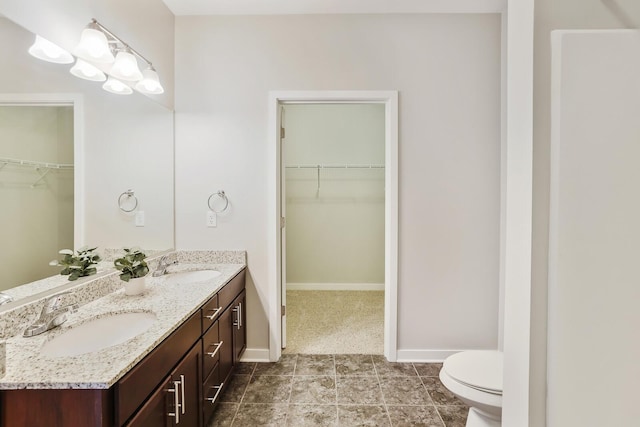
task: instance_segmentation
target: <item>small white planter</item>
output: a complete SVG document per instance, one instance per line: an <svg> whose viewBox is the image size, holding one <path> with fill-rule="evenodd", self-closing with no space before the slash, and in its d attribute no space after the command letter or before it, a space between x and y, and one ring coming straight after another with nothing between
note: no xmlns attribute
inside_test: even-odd
<svg viewBox="0 0 640 427"><path fill-rule="evenodd" d="M144 277L130 279L128 282L123 282L126 295L130 295L130 296L142 294L146 288L146 276Z"/></svg>

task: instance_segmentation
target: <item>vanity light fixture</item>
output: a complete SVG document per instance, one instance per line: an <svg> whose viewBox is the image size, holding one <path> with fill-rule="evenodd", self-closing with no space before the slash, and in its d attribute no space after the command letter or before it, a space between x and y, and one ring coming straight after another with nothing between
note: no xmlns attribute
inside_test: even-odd
<svg viewBox="0 0 640 427"><path fill-rule="evenodd" d="M104 81L107 79L105 74L99 69L93 65L87 62L80 58L78 58L74 66L70 69L70 73L77 77L88 80L93 81Z"/></svg>
<svg viewBox="0 0 640 427"><path fill-rule="evenodd" d="M158 75L154 68L151 67L142 71L143 79L136 83L135 89L142 93L149 94L161 94L165 92L160 83Z"/></svg>
<svg viewBox="0 0 640 427"><path fill-rule="evenodd" d="M134 88L144 94L161 94L165 91L160 83L158 75L151 62L107 29L96 20L92 20L82 32L80 41L73 51L73 56L57 46L37 35L36 41L29 51L33 56L47 61L59 63L72 63L75 55L77 59L70 72L77 77L93 81L107 81L102 85L103 89L115 94L131 94ZM144 63L145 69L141 72L138 63L138 59Z"/></svg>
<svg viewBox="0 0 640 427"><path fill-rule="evenodd" d="M114 56L109 45L106 34L101 29L98 25L97 21L94 20L82 31L80 41L73 51L75 56L94 63L109 64L114 62Z"/></svg>
<svg viewBox="0 0 640 427"><path fill-rule="evenodd" d="M115 58L115 61L110 70L109 74L114 77L120 80L131 81L138 81L143 79L143 75L138 67L137 60L128 47L119 50Z"/></svg>
<svg viewBox="0 0 640 427"><path fill-rule="evenodd" d="M57 45L38 35L37 35L34 43L28 50L29 54L39 59L50 62L60 64L68 64L74 62L73 56L67 51Z"/></svg>
<svg viewBox="0 0 640 427"><path fill-rule="evenodd" d="M126 95L130 94L134 91L130 86L119 80L111 76L109 76L107 80L103 85L103 89L111 93L121 95Z"/></svg>

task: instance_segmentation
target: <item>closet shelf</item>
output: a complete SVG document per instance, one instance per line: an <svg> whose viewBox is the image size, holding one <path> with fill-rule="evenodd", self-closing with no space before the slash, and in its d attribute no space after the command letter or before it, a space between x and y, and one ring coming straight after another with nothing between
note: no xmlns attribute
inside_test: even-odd
<svg viewBox="0 0 640 427"><path fill-rule="evenodd" d="M284 167L287 169L383 169L386 167L382 164L317 164L315 165L288 165Z"/></svg>
<svg viewBox="0 0 640 427"><path fill-rule="evenodd" d="M74 164L65 164L44 162L40 162L24 160L5 158L0 158L0 169L8 165L12 165L28 167L38 169L50 169L65 170L69 170L74 168Z"/></svg>
<svg viewBox="0 0 640 427"><path fill-rule="evenodd" d="M73 164L66 164L43 162L30 161L24 160L5 158L0 158L0 170L1 170L8 165L30 168L37 172L39 176L37 180L30 185L30 188L34 188L40 184L43 181L47 174L53 170L73 170Z"/></svg>

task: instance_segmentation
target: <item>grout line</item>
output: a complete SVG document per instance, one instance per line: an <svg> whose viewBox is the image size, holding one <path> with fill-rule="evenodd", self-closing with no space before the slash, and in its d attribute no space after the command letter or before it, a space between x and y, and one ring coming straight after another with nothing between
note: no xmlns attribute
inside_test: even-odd
<svg viewBox="0 0 640 427"><path fill-rule="evenodd" d="M370 356L374 367L374 371L376 372L376 376L380 390L382 399L382 403L387 416L387 418L389 422L389 426L392 426L392 422L390 416L388 408L384 394L381 383L380 376L377 369L375 361L373 360L373 356Z"/></svg>
<svg viewBox="0 0 640 427"><path fill-rule="evenodd" d="M254 366L249 375L249 381L246 385L239 402L233 417L232 416L231 427L232 427L235 422L236 418L244 399L246 393L254 373L257 367L257 363L254 363Z"/></svg>
<svg viewBox="0 0 640 427"><path fill-rule="evenodd" d="M431 395L431 393L424 383L423 377L418 374L418 376L423 386L427 392L427 394L438 416L441 421L443 426L446 427L446 424L440 413L440 412ZM414 368L417 373L417 367L416 369L415 364L412 364ZM434 378L432 377L424 377L427 378Z"/></svg>

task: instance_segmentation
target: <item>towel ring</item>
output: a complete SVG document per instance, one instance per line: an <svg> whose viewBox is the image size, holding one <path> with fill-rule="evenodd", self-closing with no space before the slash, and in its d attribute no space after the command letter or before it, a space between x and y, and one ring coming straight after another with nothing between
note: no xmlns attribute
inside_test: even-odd
<svg viewBox="0 0 640 427"><path fill-rule="evenodd" d="M217 214L223 213L227 210L229 205L229 201L224 191L223 190L219 190L219 191L210 195L207 202L208 208L213 212ZM216 196L223 200L224 201L224 205L221 209L217 210L213 207L212 206L212 199Z"/></svg>
<svg viewBox="0 0 640 427"><path fill-rule="evenodd" d="M138 205L138 200L135 196L133 190L129 189L121 194L118 199L118 205L120 210L127 213L133 212L137 207ZM123 197L125 197L126 195L127 200L131 198L133 198L133 199L135 203L133 207L134 208L129 209L129 210L124 207L123 206Z"/></svg>

